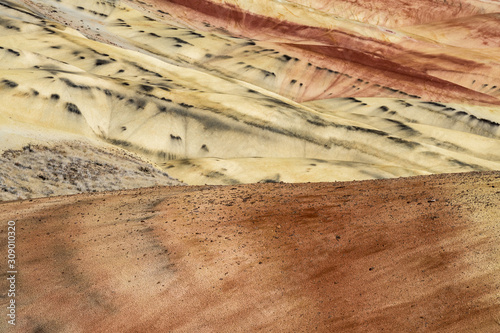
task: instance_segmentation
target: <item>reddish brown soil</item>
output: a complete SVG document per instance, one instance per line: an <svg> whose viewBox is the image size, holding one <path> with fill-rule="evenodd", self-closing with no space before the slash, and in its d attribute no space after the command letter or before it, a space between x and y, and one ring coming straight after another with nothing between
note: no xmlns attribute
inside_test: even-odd
<svg viewBox="0 0 500 333"><path fill-rule="evenodd" d="M285 184L262 184L209 187L162 187L116 192L39 199L0 204L1 235L0 248L7 254L7 221L15 220L17 228L17 329L21 332L243 332L254 331L277 332L408 332L412 331L499 332L500 325L500 172L489 172L340 183ZM7 324L3 314L0 329L5 332ZM7 288L6 279L2 277L2 294ZM1 299L1 308L5 309L8 299Z"/></svg>

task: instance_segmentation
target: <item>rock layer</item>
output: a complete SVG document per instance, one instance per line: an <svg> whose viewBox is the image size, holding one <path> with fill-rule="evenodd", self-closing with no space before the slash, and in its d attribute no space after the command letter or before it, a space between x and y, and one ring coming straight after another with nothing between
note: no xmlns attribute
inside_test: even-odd
<svg viewBox="0 0 500 333"><path fill-rule="evenodd" d="M476 29L479 38L464 35L478 16L397 29L335 16L328 12L287 2L233 2L123 1L82 3L72 0L50 1L1 1L2 21L0 25L1 89L0 123L11 131L24 126L34 126L81 135L127 149L165 168L171 175L196 184L233 184L276 179L291 181L364 179L448 172L498 170L500 111L498 103L500 69L494 46L496 39L494 31L486 35L487 21ZM464 28L449 37L457 42L443 39L439 30L446 31L460 25ZM457 46L461 37L474 39L473 47ZM313 159L324 161L321 168L308 169ZM431 35L432 24L440 29ZM490 43L478 48L478 44L486 40ZM483 14L493 20L494 14Z"/></svg>

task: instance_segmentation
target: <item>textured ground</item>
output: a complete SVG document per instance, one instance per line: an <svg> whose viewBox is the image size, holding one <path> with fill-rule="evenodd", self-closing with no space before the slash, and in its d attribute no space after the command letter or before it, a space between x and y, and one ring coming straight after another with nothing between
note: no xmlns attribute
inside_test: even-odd
<svg viewBox="0 0 500 333"><path fill-rule="evenodd" d="M424 176L374 181L298 184L262 184L209 187L161 187L115 192L37 199L0 204L0 221L15 220L17 228L18 278L18 332L253 332L381 332L498 332L500 325L500 172ZM0 232L0 248L6 248L6 227ZM0 289L7 290L6 279L1 278ZM6 331L6 320L1 320L0 329ZM3 309L6 301L0 300Z"/></svg>
<svg viewBox="0 0 500 333"><path fill-rule="evenodd" d="M173 179L156 167L118 149L107 149L99 148L83 142L77 143L71 142L60 142L56 145L47 146L43 145L27 145L20 149L7 149L0 156L0 162L2 166L0 170L0 201L52 196L88 192L104 191L161 185L182 185L179 181Z"/></svg>

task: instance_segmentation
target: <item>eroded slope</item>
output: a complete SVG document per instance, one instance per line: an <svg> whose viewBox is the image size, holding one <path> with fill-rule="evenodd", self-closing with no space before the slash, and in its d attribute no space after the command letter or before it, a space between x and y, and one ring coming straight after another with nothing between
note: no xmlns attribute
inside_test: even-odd
<svg viewBox="0 0 500 333"><path fill-rule="evenodd" d="M384 84L375 84L375 90L353 89L361 95L393 96L398 98L353 98L353 91L342 89L344 78L356 86L371 87L373 82L360 74L380 72L386 80L387 68L376 62L369 68L352 72L339 71L289 53L263 48L270 43L279 48L285 44L259 35L258 28L253 39L211 27L204 30L188 26L178 17L168 14L153 4L140 6L131 2L99 2L82 5L71 1L49 2L27 2L33 10L4 1L0 43L2 100L0 121L10 130L29 125L81 135L113 144L137 153L147 159L164 167L173 176L194 184L223 184L265 181L324 181L391 177L435 173L499 169L497 152L500 118L497 106L470 104L494 102L495 89L479 94L469 89L459 100L466 98L467 103L432 102ZM370 25L347 21L337 21L336 33L357 30L337 41L353 51L362 46L355 40L371 35L365 42L376 48L384 44L385 58L392 52L387 33ZM350 97L300 103L286 97L302 100L297 91L283 89L282 80L288 80L308 91L329 86ZM453 90L446 84L418 75L423 85L413 81L413 74L404 71L399 73L411 82L410 87L424 90L438 100L448 100ZM476 61L488 61L488 76L495 66L488 52ZM291 76L295 70L310 78L309 84ZM97 42L62 24L78 29L89 37L108 43ZM292 33L280 37L296 44ZM396 45L406 38L396 36L391 41ZM41 15L49 15L60 24L46 19ZM428 58L411 53L425 63ZM328 83L329 75L341 78ZM327 98L329 93L312 98ZM322 167L314 167L318 159Z"/></svg>
<svg viewBox="0 0 500 333"><path fill-rule="evenodd" d="M30 126L44 128L50 141L50 131L62 131L125 148L162 167L171 175L192 184L231 184L264 181L325 181L391 177L450 172L499 170L499 144L500 110L498 106L500 68L497 55L498 35L488 27L495 22L492 4L470 2L454 20L426 23L416 18L417 26L387 28L366 20L335 16L317 1L309 3L309 7L290 2L265 2L89 1L84 4L75 0L45 1L1 1L0 44L0 126L12 133Z"/></svg>

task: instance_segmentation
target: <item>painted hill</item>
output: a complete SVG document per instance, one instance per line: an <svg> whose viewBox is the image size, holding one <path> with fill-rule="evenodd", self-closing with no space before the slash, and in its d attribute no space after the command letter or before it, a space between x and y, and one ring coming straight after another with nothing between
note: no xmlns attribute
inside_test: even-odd
<svg viewBox="0 0 500 333"><path fill-rule="evenodd" d="M272 181L299 182L385 178L449 172L499 170L500 93L498 55L499 36L489 28L495 21L496 4L473 1L454 3L460 10L427 23L418 12L408 11L375 24L373 14L378 7L364 8L351 4L352 14L341 16L322 2L238 1L88 1L84 4L75 0L41 1L18 0L0 2L0 96L0 129L9 133L39 133L52 143L51 132L65 132L65 140L78 142L82 136L90 139L99 150L110 144L129 151L162 168L170 175L190 184L230 184ZM5 142L2 149L11 149Z"/></svg>
<svg viewBox="0 0 500 333"><path fill-rule="evenodd" d="M6 221L16 221L17 331L22 332L314 332L411 332L498 332L500 328L500 229L500 43L498 2L477 0L360 1L334 0L0 0L0 222L0 248L8 249ZM7 269L2 270L0 306L7 309ZM0 320L0 332L11 330L7 320Z"/></svg>

